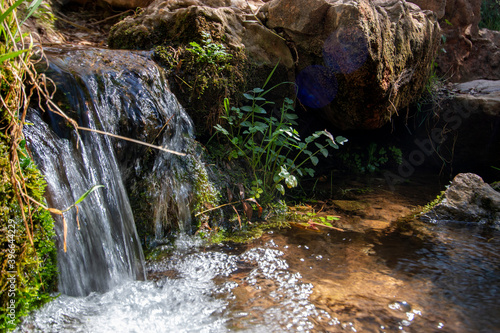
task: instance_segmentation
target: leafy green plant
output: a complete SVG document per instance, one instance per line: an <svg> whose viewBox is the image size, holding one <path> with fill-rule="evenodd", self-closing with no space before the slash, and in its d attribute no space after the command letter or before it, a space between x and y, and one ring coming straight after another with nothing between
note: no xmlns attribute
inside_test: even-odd
<svg viewBox="0 0 500 333"><path fill-rule="evenodd" d="M441 191L440 194L438 194L434 200L426 204L422 209L417 215L425 214L426 213L433 209L435 206L442 202L443 198L444 200L445 191Z"/></svg>
<svg viewBox="0 0 500 333"><path fill-rule="evenodd" d="M500 31L500 0L483 0L481 4L481 19L479 23L479 28L486 28L492 30Z"/></svg>
<svg viewBox="0 0 500 333"><path fill-rule="evenodd" d="M264 96L279 85L266 90L266 86L276 69L276 66L267 79L262 88L256 88L242 95L247 101L247 105L239 107L231 107L229 100L225 98L224 103L225 114L221 117L227 122L223 125L219 124L214 127L217 133L226 137L231 148L226 156L230 159L243 158L248 164L251 171L251 195L258 198L264 195L271 199L277 192L285 194L285 187L292 188L297 186L299 178L306 175L314 176L314 169L308 167L309 163L315 166L319 163L318 153L327 158L329 154L328 148L338 149L347 139L340 136L335 138L326 130L316 132L302 140L296 128L298 116L294 112L293 101L286 97L277 115L269 114L265 107L275 104ZM325 138L321 143L320 138Z"/></svg>
<svg viewBox="0 0 500 333"><path fill-rule="evenodd" d="M157 45L154 49L153 58L168 69L169 76L172 83L171 87L178 97L181 103L188 111L194 123L198 137L213 134L213 126L219 122L220 111L223 107L223 98L228 97L234 100L241 95L241 91L245 91L247 82L245 75L249 67L246 55L243 50L231 49L229 45L224 45L222 39L211 35L207 32L201 31L201 41L192 41L188 45L170 46Z"/></svg>
<svg viewBox="0 0 500 333"><path fill-rule="evenodd" d="M191 47L186 50L192 53L196 56L196 61L200 63L204 63L217 65L219 70L224 69L228 62L233 56L227 52L225 46L221 44L213 43L210 34L206 32L202 32L202 45L200 45L196 42L190 42Z"/></svg>
<svg viewBox="0 0 500 333"><path fill-rule="evenodd" d="M402 163L402 151L398 148L394 146L384 147L380 147L375 143L371 142L365 151L346 152L339 155L346 166L358 173L374 173L380 171L382 166L386 166L390 161L394 162L398 165Z"/></svg>

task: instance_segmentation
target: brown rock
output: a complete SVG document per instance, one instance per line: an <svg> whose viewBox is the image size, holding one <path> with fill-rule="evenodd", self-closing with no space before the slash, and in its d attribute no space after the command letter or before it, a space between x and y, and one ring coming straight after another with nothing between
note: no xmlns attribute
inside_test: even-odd
<svg viewBox="0 0 500 333"><path fill-rule="evenodd" d="M297 81L299 98L303 105L315 109L332 124L344 129L362 128L371 129L379 128L388 122L398 110L408 105L418 95L427 79L431 63L434 57L439 43L440 29L434 14L429 11L423 11L414 4L398 0L361 1L293 0L272 0L262 7L261 12L266 19L266 25L283 32L296 48L298 56L298 68Z"/></svg>
<svg viewBox="0 0 500 333"><path fill-rule="evenodd" d="M244 49L250 62L260 65L273 66L279 59L284 67L298 69L296 80L301 104L318 109L330 123L343 129L360 128L374 129L385 125L399 109L406 106L417 97L427 79L432 61L438 46L440 31L435 15L429 11L423 11L414 4L399 0L358 1L304 0L273 0L265 3L261 1L221 0L188 0L166 1L156 0L138 16L126 19L114 26L108 39L111 48L134 48L147 49L159 44L186 43L198 39L200 31L209 31L214 40L221 41L234 50ZM282 39L275 31L286 37ZM256 16L265 24L260 23Z"/></svg>
<svg viewBox="0 0 500 333"><path fill-rule="evenodd" d="M265 3L258 0L249 1L241 0L186 0L164 1L157 0L150 5L140 16L127 18L114 26L109 37L109 45L113 48L149 49L154 45L160 45L172 43L188 43L199 38L199 32L208 31L216 41L223 40L225 44L234 50L245 49L248 54L248 58L255 63L273 66L280 60L282 64L290 68L294 63L289 49L282 39L260 24L252 14Z"/></svg>
<svg viewBox="0 0 500 333"><path fill-rule="evenodd" d="M439 74L451 82L464 82L479 79L500 79L500 56L498 38L494 32L481 31L478 27L480 19L481 0L448 0L446 3L446 11L444 17L440 22L445 40L442 47L445 52L441 52L436 60L438 66Z"/></svg>
<svg viewBox="0 0 500 333"><path fill-rule="evenodd" d="M436 14L438 18L439 19L443 18L445 14L446 4L447 0L410 0L408 1L417 4L421 9L426 10L430 10L436 13Z"/></svg>
<svg viewBox="0 0 500 333"><path fill-rule="evenodd" d="M130 9L134 9L138 7L142 8L147 6L154 0L55 0L58 2L64 4L71 3L75 3L83 5L94 3L106 3L112 6L119 8Z"/></svg>

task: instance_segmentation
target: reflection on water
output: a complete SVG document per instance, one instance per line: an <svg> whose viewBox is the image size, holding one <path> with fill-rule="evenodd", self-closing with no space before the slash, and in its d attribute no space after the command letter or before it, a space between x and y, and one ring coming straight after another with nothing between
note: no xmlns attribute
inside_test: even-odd
<svg viewBox="0 0 500 333"><path fill-rule="evenodd" d="M500 332L500 276L499 231L483 232L468 228L454 229L435 225L432 236L418 237L409 232L404 233L384 231L362 233L348 232L320 233L295 229L269 233L249 245L223 246L204 248L200 242L186 236L177 238L175 250L166 248L170 254L148 265L149 282L129 281L107 293L95 293L81 298L62 296L33 315L19 328L19 332L287 332Z"/></svg>

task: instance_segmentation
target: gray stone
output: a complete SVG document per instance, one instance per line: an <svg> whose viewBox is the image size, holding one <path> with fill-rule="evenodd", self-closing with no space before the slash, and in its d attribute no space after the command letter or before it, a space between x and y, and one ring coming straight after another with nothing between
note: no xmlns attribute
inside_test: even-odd
<svg viewBox="0 0 500 333"><path fill-rule="evenodd" d="M421 215L421 220L433 222L439 221L474 222L486 223L500 228L500 193L496 191L488 184L483 181L478 175L470 173L461 173L456 176L444 194L442 201L427 212Z"/></svg>

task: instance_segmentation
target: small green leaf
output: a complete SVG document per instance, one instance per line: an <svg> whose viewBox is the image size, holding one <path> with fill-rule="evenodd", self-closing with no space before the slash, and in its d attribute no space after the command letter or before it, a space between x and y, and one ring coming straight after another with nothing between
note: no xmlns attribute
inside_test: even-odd
<svg viewBox="0 0 500 333"><path fill-rule="evenodd" d="M252 112L253 110L254 109L250 106L243 106L242 105L241 110L247 112Z"/></svg>
<svg viewBox="0 0 500 333"><path fill-rule="evenodd" d="M342 136L337 136L335 139L338 144L343 145L346 141L347 143L348 139Z"/></svg>
<svg viewBox="0 0 500 333"><path fill-rule="evenodd" d="M315 172L314 169L308 168L304 168L303 170L308 173L310 177L314 177Z"/></svg>
<svg viewBox="0 0 500 333"><path fill-rule="evenodd" d="M276 188L283 196L285 193L285 189L283 185L282 184L278 184L277 183Z"/></svg>
<svg viewBox="0 0 500 333"><path fill-rule="evenodd" d="M104 187L103 185L95 185L81 196L75 203L75 205L76 205L80 203L90 194L99 188Z"/></svg>
<svg viewBox="0 0 500 333"><path fill-rule="evenodd" d="M0 59L0 63L5 62L3 61L8 60L16 57L23 53L27 52L28 50L29 49L24 49L22 50L17 51L13 52L10 52L1 56Z"/></svg>
<svg viewBox="0 0 500 333"><path fill-rule="evenodd" d="M225 135L229 135L229 132L220 125L219 124L213 127L215 128L217 132L220 132Z"/></svg>
<svg viewBox="0 0 500 333"><path fill-rule="evenodd" d="M281 166L281 170L279 174L279 175L281 178L285 178L289 176L290 175L288 171L285 167Z"/></svg>
<svg viewBox="0 0 500 333"><path fill-rule="evenodd" d="M243 95L246 99L250 100L254 100L255 98L254 96L248 93L244 93Z"/></svg>
<svg viewBox="0 0 500 333"><path fill-rule="evenodd" d="M319 160L316 156L311 156L310 159L311 159L311 163L315 166L318 164Z"/></svg>
<svg viewBox="0 0 500 333"><path fill-rule="evenodd" d="M255 106L254 111L256 113L261 114L265 114L267 113L266 110L259 106Z"/></svg>
<svg viewBox="0 0 500 333"><path fill-rule="evenodd" d="M289 175L289 176L285 178L285 183L287 184L288 188L292 188L297 186L298 184L298 182L295 176L291 175Z"/></svg>
<svg viewBox="0 0 500 333"><path fill-rule="evenodd" d="M330 140L327 140L328 144L333 148L335 149L339 149L339 146L334 142Z"/></svg>

